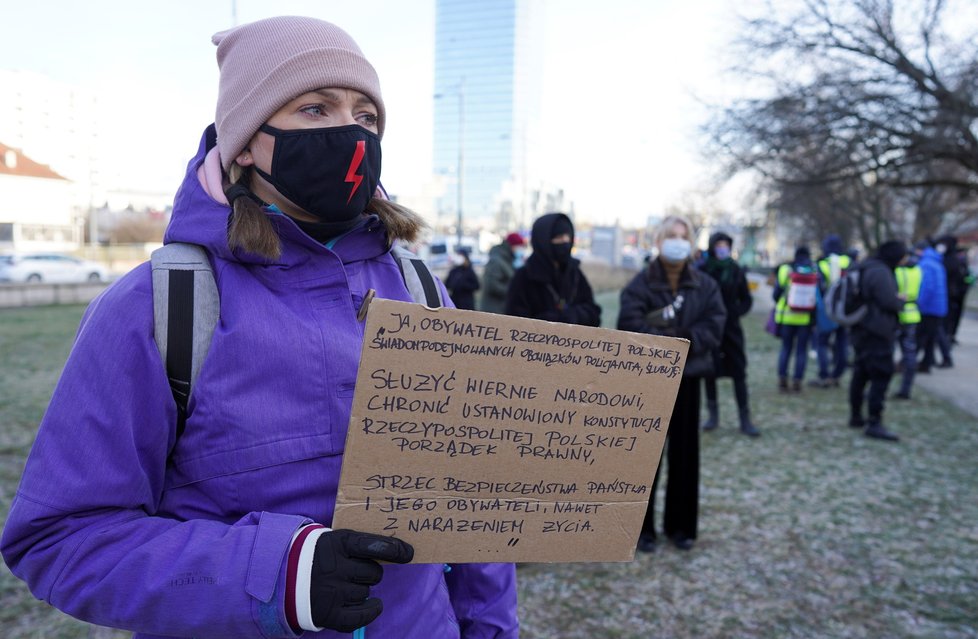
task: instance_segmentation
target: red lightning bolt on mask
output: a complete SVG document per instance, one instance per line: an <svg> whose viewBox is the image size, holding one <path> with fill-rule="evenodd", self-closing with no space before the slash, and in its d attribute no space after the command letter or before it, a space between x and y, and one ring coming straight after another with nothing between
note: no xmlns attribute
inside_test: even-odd
<svg viewBox="0 0 978 639"><path fill-rule="evenodd" d="M365 142L361 140L356 142L356 148L344 181L354 185L347 200L348 205L361 184L363 179L362 175L357 174L365 154Z"/></svg>

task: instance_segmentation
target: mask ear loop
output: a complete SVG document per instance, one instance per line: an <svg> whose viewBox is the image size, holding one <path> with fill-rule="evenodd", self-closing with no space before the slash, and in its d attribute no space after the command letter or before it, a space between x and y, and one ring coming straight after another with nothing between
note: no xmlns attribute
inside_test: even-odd
<svg viewBox="0 0 978 639"><path fill-rule="evenodd" d="M239 183L236 183L229 186L225 191L225 195L232 208L233 208L235 200L241 197L246 197L252 200L262 207L268 206L268 204L252 192L245 186Z"/></svg>

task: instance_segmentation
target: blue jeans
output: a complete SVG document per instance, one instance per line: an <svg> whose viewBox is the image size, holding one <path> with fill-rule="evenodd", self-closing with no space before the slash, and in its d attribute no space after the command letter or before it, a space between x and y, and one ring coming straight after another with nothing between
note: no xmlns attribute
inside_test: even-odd
<svg viewBox="0 0 978 639"><path fill-rule="evenodd" d="M794 379L799 380L803 379L807 362L807 349L812 327L808 325L781 325L779 328L782 341L782 345L778 361L778 376L785 379L788 375L788 366L793 348L795 353Z"/></svg>
<svg viewBox="0 0 978 639"><path fill-rule="evenodd" d="M816 342L819 370L819 379L840 378L846 369L848 352L848 332L844 326L831 331L817 333ZM830 347L832 359L830 368Z"/></svg>

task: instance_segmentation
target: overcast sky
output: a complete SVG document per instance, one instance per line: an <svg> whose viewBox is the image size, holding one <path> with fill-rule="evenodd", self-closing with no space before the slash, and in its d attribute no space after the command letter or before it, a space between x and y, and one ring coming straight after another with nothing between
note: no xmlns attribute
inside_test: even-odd
<svg viewBox="0 0 978 639"><path fill-rule="evenodd" d="M716 100L724 97L718 73L726 64L721 51L735 24L729 0L549 0L546 5L545 72L543 92L542 159L553 181L565 185L577 204L579 218L638 224L705 183L710 166L701 162L694 132L704 116L694 97ZM0 67L38 72L65 83L96 91L113 124L99 135L118 155L118 187L174 192L203 128L213 120L218 76L212 33L232 26L232 0L172 0L153 2L130 0L0 0L4 34ZM432 101L434 45L434 0L360 0L352 3L329 0L237 0L238 23L275 15L308 15L332 21L350 32L379 72L389 119L384 140L384 183L392 193L416 195L431 178Z"/></svg>

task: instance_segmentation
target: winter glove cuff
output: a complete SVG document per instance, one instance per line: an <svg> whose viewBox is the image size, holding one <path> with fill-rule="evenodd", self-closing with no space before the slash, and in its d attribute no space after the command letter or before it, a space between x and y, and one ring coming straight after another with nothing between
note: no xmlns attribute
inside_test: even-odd
<svg viewBox="0 0 978 639"><path fill-rule="evenodd" d="M300 527L294 535L288 556L285 608L287 621L295 634L301 634L302 630L315 631L324 630L313 623L310 596L312 567L316 544L320 536L331 530L317 523Z"/></svg>

